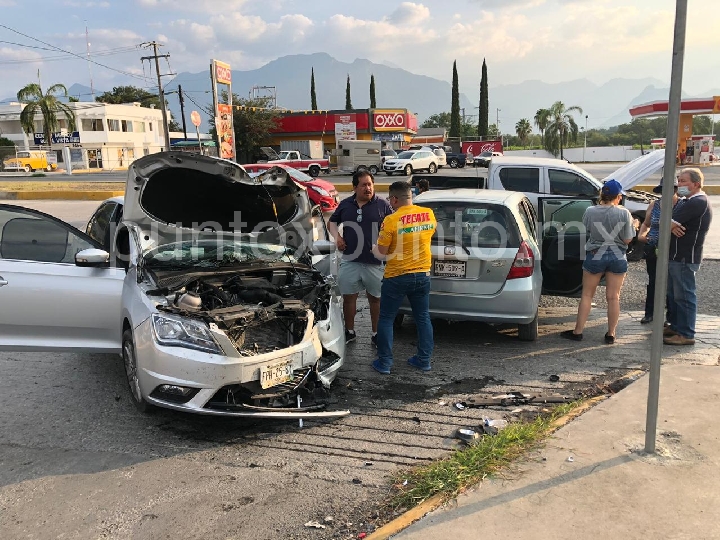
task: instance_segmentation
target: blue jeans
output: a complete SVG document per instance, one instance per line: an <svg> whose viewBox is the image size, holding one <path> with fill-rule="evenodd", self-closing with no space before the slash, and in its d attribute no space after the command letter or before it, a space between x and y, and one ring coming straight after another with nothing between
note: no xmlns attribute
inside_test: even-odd
<svg viewBox="0 0 720 540"><path fill-rule="evenodd" d="M694 338L697 309L696 284L695 275L699 268L700 264L692 264L683 262L669 261L668 270L668 321L672 329L679 334L687 338Z"/></svg>
<svg viewBox="0 0 720 540"><path fill-rule="evenodd" d="M377 344L378 360L382 367L390 369L393 363L392 345L393 341L393 323L403 299L407 296L411 306L417 332L417 356L419 363L429 366L434 345L433 336L433 330L429 314L430 276L426 273L412 273L383 279L380 300L380 310L376 340Z"/></svg>

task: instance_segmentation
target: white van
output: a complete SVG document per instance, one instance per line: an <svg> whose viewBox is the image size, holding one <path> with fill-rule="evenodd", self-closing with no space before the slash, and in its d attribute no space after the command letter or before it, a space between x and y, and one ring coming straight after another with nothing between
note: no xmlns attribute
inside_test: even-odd
<svg viewBox="0 0 720 540"><path fill-rule="evenodd" d="M381 141L359 140L344 140L338 142L338 146L334 153L337 159L337 171L351 174L359 170L364 169L368 170L374 175L378 173L382 168Z"/></svg>

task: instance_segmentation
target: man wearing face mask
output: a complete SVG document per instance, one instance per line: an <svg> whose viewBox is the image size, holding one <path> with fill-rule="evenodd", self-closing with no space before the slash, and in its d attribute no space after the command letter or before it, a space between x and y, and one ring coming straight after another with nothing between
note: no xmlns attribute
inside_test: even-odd
<svg viewBox="0 0 720 540"><path fill-rule="evenodd" d="M712 219L712 211L706 194L702 191L704 176L698 168L686 168L681 171L678 177L678 196L685 198L678 202L673 211L669 254L668 277L668 325L664 331L664 343L674 345L693 345L697 310L696 283L695 276L700 266L704 241Z"/></svg>

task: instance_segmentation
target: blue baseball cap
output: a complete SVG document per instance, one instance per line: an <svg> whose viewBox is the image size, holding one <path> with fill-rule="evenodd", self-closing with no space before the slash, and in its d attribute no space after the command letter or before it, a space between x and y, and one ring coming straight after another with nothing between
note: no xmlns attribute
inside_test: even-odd
<svg viewBox="0 0 720 540"><path fill-rule="evenodd" d="M602 186L601 193L604 195L615 196L615 197L623 193L623 188L621 184L617 180L611 179L604 183L603 188Z"/></svg>

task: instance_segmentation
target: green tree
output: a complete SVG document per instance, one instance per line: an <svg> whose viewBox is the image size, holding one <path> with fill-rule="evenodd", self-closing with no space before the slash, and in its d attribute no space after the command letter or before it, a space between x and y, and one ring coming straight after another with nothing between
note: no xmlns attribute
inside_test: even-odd
<svg viewBox="0 0 720 540"><path fill-rule="evenodd" d="M348 73L347 77L346 88L346 98L345 109L347 110L351 110L353 109L351 100L350 83L350 78Z"/></svg>
<svg viewBox="0 0 720 540"><path fill-rule="evenodd" d="M35 117L39 112L42 117L45 144L49 146L52 142L51 135L59 130L58 114L64 115L70 132L76 130L76 119L75 112L65 103L59 100L57 95L68 98L67 88L62 84L53 84L44 94L40 85L36 83L30 83L17 92L18 102L26 104L20 114L20 123L25 133L30 134L35 132Z"/></svg>
<svg viewBox="0 0 720 540"><path fill-rule="evenodd" d="M515 128L517 136L523 146L527 145L528 138L532 132L532 128L530 123L528 119L521 119L516 123Z"/></svg>
<svg viewBox="0 0 720 540"><path fill-rule="evenodd" d="M456 60L453 63L452 87L451 108L450 114L451 116L450 121L449 137L458 138L461 136L461 119L460 114L459 91L458 75L456 65Z"/></svg>
<svg viewBox="0 0 720 540"><path fill-rule="evenodd" d="M496 124L490 124L488 128L487 138L491 140L495 139L499 139L501 136L500 130L498 128Z"/></svg>
<svg viewBox="0 0 720 540"><path fill-rule="evenodd" d="M279 115L278 111L272 108L272 97L242 98L233 93L233 118L236 152L236 158L239 163L247 163L259 159L262 155L259 147L268 145L272 131L276 129ZM215 120L215 114L211 105L205 109L210 119L211 133L216 139ZM227 93L223 92L221 96L221 102L227 102Z"/></svg>
<svg viewBox="0 0 720 540"><path fill-rule="evenodd" d="M576 112L582 115L582 107L576 106L566 107L561 101L557 101L549 108L549 123L547 127L545 138L545 148L557 156L559 152L560 159L564 159L563 150L567 146L569 142L576 142L579 130L577 125L571 113Z"/></svg>
<svg viewBox="0 0 720 540"><path fill-rule="evenodd" d="M478 134L480 137L487 138L488 134L489 108L489 94L488 89L487 68L485 59L483 59L480 87L480 94L478 126Z"/></svg>
<svg viewBox="0 0 720 540"><path fill-rule="evenodd" d="M112 91L104 92L95 98L96 102L112 104L126 104L138 102L145 107L152 105L159 109L161 106L159 96L148 91L134 86L119 86L113 88Z"/></svg>
<svg viewBox="0 0 720 540"><path fill-rule="evenodd" d="M311 68L311 87L310 91L311 103L311 109L314 110L318 110L316 92L315 85L314 72L314 68L315 67Z"/></svg>
<svg viewBox="0 0 720 540"><path fill-rule="evenodd" d="M375 74L371 74L370 85L370 108L372 109L376 108L375 82L374 75Z"/></svg>
<svg viewBox="0 0 720 540"><path fill-rule="evenodd" d="M534 120L535 125L537 126L541 133L541 146L544 146L544 133L548 126L549 120L549 114L550 114L548 109L538 109L535 115Z"/></svg>
<svg viewBox="0 0 720 540"><path fill-rule="evenodd" d="M448 112L443 112L441 113L437 113L432 115L422 123L421 127L426 128L444 128L449 131L451 120L451 114ZM476 126L468 121L464 121L461 125L461 138L464 139L477 136L477 126Z"/></svg>

